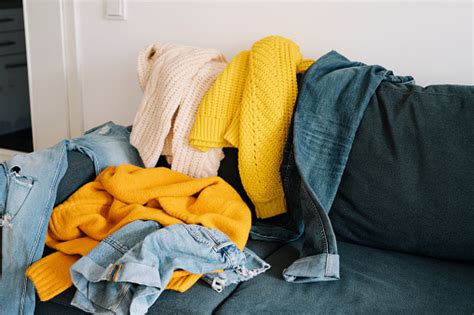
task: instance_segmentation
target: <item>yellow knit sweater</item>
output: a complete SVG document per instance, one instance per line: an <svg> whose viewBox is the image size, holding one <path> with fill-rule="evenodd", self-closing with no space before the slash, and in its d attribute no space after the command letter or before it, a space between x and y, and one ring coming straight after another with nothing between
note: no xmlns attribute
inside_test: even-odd
<svg viewBox="0 0 474 315"><path fill-rule="evenodd" d="M232 187L219 177L195 179L166 168L145 169L130 165L122 165L117 167L110 167L103 171L94 181L83 186L62 204L54 209L49 224L46 240L48 246L59 251L36 262L25 272L33 282L42 301L50 299L62 292L72 285L68 269L82 256L88 253L103 239L130 222L137 220L153 220L164 226L181 223L196 224L218 229L227 235L242 250L247 242L251 224L251 212ZM190 288L200 277L183 271L176 271L166 288L182 292Z"/></svg>
<svg viewBox="0 0 474 315"><path fill-rule="evenodd" d="M250 50L241 52L229 63L201 102L193 129L190 135L190 143L195 147L204 151L210 148L239 147L239 172L245 189L256 208L257 218L267 218L286 212L286 204L279 172L280 166L298 90L296 74L305 70L315 61L303 59L298 46L290 40L276 36L270 36L256 42Z"/></svg>

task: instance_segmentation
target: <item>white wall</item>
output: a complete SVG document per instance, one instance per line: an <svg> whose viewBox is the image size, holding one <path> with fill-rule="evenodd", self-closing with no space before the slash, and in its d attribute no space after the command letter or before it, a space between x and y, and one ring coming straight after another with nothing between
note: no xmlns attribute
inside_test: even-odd
<svg viewBox="0 0 474 315"><path fill-rule="evenodd" d="M63 35L62 28L61 2L53 0L23 0L24 10L25 30L29 84L29 90L33 135L34 148L38 149L50 146L61 140L70 136L69 114L66 75L64 65L64 56L62 39Z"/></svg>
<svg viewBox="0 0 474 315"><path fill-rule="evenodd" d="M123 124L131 124L142 95L136 80L136 57L138 51L152 41L171 42L221 49L229 59L238 51L249 48L253 42L264 36L271 34L287 36L299 44L306 58L316 58L334 48L349 58L371 64L380 64L400 75L413 75L420 85L440 83L474 84L473 4L469 1L457 2L365 2L351 1L347 3L311 1L302 3L269 1L209 2L200 1L182 2L144 1L132 0L127 3L127 21L104 20L103 1L76 1L75 10L78 64L85 129L92 127L104 121L111 120Z"/></svg>

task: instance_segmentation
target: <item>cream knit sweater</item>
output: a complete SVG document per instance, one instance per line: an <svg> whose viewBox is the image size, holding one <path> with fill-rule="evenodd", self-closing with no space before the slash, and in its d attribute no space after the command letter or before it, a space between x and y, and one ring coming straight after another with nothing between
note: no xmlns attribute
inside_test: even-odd
<svg viewBox="0 0 474 315"><path fill-rule="evenodd" d="M218 148L203 152L194 148L188 144L189 134L193 126L199 105L205 94L225 67L226 63L224 56L216 50L199 48L170 44L157 43L149 46L140 52L138 59L138 71L139 83L144 93L140 107L136 114L130 139L131 144L137 148L146 167L154 167L161 155L165 155L173 170L198 178L216 175L220 162L224 156L222 149Z"/></svg>

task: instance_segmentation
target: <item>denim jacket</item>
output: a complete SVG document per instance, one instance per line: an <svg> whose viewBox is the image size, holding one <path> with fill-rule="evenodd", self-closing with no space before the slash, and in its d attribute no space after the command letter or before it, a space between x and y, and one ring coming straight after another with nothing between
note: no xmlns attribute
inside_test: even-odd
<svg viewBox="0 0 474 315"><path fill-rule="evenodd" d="M35 297L34 286L25 275L25 271L29 265L41 258L43 252L47 227L53 207L59 183L63 177L68 166L66 151L78 151L86 155L93 161L97 175L104 169L110 165L130 164L143 165L137 152L129 143L129 132L126 128L110 122L88 131L84 136L71 140L65 140L53 147L29 154L17 154L12 160L0 163L0 224L2 235L2 269L0 281L0 298L1 312L7 314L33 314L35 305Z"/></svg>
<svg viewBox="0 0 474 315"><path fill-rule="evenodd" d="M331 51L319 59L307 70L302 79L295 111L281 167L281 175L288 206L287 222L274 231L260 227L252 228L252 236L257 235L259 239L275 239L291 241L303 234L304 243L300 258L283 271L283 278L290 282L309 282L335 280L339 279L339 259L335 234L328 216L346 165L356 132L370 100L381 82L385 80L390 82L403 84L414 83L413 77L408 76L404 77L396 76L390 71L378 65L367 65L349 60L335 51Z"/></svg>
<svg viewBox="0 0 474 315"><path fill-rule="evenodd" d="M71 304L87 312L106 314L145 314L164 290L175 270L183 270L195 274L208 273L206 279L218 293L225 286L250 279L267 270L270 266L249 250L240 251L225 234L215 229L191 224L177 224L162 228L155 221L134 221L106 238L86 256L77 261L71 268L71 278L77 290ZM223 268L223 272L209 273Z"/></svg>

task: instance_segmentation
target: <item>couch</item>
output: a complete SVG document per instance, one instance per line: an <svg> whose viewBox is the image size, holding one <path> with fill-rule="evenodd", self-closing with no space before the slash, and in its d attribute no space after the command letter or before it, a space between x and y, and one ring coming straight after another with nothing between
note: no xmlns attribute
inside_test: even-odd
<svg viewBox="0 0 474 315"><path fill-rule="evenodd" d="M383 83L369 105L358 131L330 216L337 237L340 260L340 280L335 281L299 284L284 282L281 271L299 256L303 241L299 240L287 244L250 240L247 246L272 265L270 270L252 280L226 288L222 293L217 293L200 281L185 293L165 291L149 311L150 314L219 314L276 313L339 314L343 313L376 314L382 313L419 314L474 314L474 186L473 181L474 132L472 127L474 99L473 87L461 91L472 94L462 99L452 96L461 90L448 86L441 86L429 88L392 86L388 83ZM57 204L64 200L81 185L93 179L93 166L88 158L77 152L70 152L68 156L69 168L59 188ZM48 302L37 302L36 314L83 314L80 310L68 305L75 292L72 288ZM250 202L243 189L238 174L236 149L225 149L225 157L218 174L233 185L246 202ZM158 165L167 165L162 158Z"/></svg>

